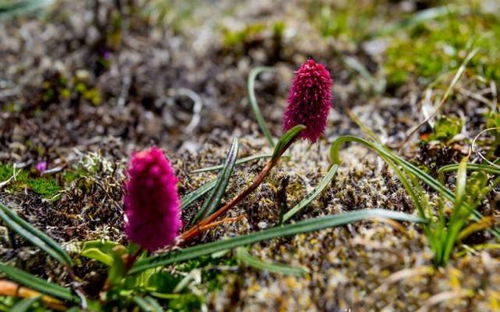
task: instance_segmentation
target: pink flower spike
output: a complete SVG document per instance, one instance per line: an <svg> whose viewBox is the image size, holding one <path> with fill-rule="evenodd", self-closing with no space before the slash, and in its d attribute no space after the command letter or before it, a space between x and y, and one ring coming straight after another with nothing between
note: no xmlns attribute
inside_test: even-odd
<svg viewBox="0 0 500 312"><path fill-rule="evenodd" d="M125 185L124 210L126 215L125 226L125 233L129 240L149 251L155 251L166 246L174 244L181 226L180 211L180 200L177 189L177 178L168 160L164 155L162 150L155 146L147 150L135 153L130 161L127 173L128 178Z"/></svg>
<svg viewBox="0 0 500 312"><path fill-rule="evenodd" d="M37 163L35 167L35 168L39 174L42 174L45 170L46 172L47 166L47 162L43 161L38 163Z"/></svg>
<svg viewBox="0 0 500 312"><path fill-rule="evenodd" d="M308 140L314 144L324 132L326 127L328 114L332 104L332 99L331 88L333 84L330 74L324 65L317 63L313 60L309 59L296 71L288 97L288 105L284 113L283 126L283 130L286 131L297 125L302 124L308 127L300 133L300 137Z"/></svg>

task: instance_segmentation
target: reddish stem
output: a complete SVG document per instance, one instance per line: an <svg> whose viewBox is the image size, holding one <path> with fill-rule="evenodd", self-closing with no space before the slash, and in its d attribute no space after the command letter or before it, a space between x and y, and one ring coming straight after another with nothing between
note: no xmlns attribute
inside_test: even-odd
<svg viewBox="0 0 500 312"><path fill-rule="evenodd" d="M294 137L279 153L279 154L269 160L266 165L261 171L255 178L251 185L250 185L242 192L212 214L204 219L200 221L190 229L180 235L180 239L184 244L196 236L201 232L203 227L213 222L220 216L226 212L230 209L238 204L244 199L252 192L262 183L269 173L274 166L278 163L281 156L288 148L294 141L295 143L297 137Z"/></svg>

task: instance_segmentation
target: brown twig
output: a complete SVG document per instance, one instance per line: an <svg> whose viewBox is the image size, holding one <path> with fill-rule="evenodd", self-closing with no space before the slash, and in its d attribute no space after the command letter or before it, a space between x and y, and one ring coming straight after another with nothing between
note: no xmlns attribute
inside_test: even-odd
<svg viewBox="0 0 500 312"><path fill-rule="evenodd" d="M17 297L26 298L40 297L41 302L48 307L54 310L59 311L66 311L67 309L63 302L57 299L47 295L44 295L39 292L19 285L13 282L6 280L0 280L0 295L3 296Z"/></svg>
<svg viewBox="0 0 500 312"><path fill-rule="evenodd" d="M224 223L229 223L238 221L242 220L245 216L246 215L241 215L239 216L230 218L232 217L229 217L225 218L222 220L213 222L203 226L200 226L200 231L204 231L217 226Z"/></svg>

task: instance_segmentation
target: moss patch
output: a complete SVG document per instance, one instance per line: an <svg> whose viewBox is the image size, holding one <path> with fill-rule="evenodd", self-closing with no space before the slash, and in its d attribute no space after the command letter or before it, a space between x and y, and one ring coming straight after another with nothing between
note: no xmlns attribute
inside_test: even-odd
<svg viewBox="0 0 500 312"><path fill-rule="evenodd" d="M18 171L16 169L16 174L15 179L13 179L8 183L6 187L8 191L15 192L19 192L27 188L31 189L31 190L45 198L53 198L62 188L56 179L52 177L31 177L30 172L27 170L22 169ZM13 177L14 173L14 169L12 165L8 165L2 164L0 167L0 181L5 181Z"/></svg>
<svg viewBox="0 0 500 312"><path fill-rule="evenodd" d="M467 7L463 12L451 9L449 14L427 22L419 24L392 41L387 52L385 68L389 85L396 86L402 85L410 78L416 78L425 83L429 83L436 79L439 75L458 68L468 52L475 48L479 48L479 53L473 58L468 66L473 73L490 80L498 80L500 76L500 65L498 55L498 47L495 39L500 37L500 25L498 17L472 7Z"/></svg>

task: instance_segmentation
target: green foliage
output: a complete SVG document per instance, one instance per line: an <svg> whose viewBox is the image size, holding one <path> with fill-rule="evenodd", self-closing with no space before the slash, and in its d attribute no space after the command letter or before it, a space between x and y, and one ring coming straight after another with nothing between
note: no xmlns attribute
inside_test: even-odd
<svg viewBox="0 0 500 312"><path fill-rule="evenodd" d="M58 183L54 178L46 177L43 177L39 178L30 179L27 181L27 185L28 185L30 189L46 198L51 198L55 196L61 189L61 187Z"/></svg>
<svg viewBox="0 0 500 312"><path fill-rule="evenodd" d="M11 0L0 0L0 20L12 17L30 14L31 13L37 13L42 8L46 7L50 5L55 1L51 0L19 0L15 1Z"/></svg>
<svg viewBox="0 0 500 312"><path fill-rule="evenodd" d="M72 266L72 261L68 254L64 251L60 245L47 235L31 225L31 224L20 217L12 210L0 202L0 219L10 228L27 240L47 253L60 262L68 266Z"/></svg>
<svg viewBox="0 0 500 312"><path fill-rule="evenodd" d="M486 122L486 129L490 129L490 132L493 136L493 142L489 143L492 148L488 151L488 153L487 158L491 158L490 159L494 158L494 155L499 152L498 150L500 147L500 113L494 110L492 110L485 114ZM478 143L480 142L475 142Z"/></svg>
<svg viewBox="0 0 500 312"><path fill-rule="evenodd" d="M316 188L310 193L305 196L298 204L284 214L282 221L285 222L292 218L296 214L302 209L308 205L313 200L330 184L338 169L338 165L332 165L329 170L325 176L320 182Z"/></svg>
<svg viewBox="0 0 500 312"><path fill-rule="evenodd" d="M377 6L373 5L369 2L360 2L355 5L347 2L335 2L321 3L324 1L309 1L306 9L310 20L317 28L323 37L331 37L348 42L359 42L366 38L370 33L373 19L377 13Z"/></svg>
<svg viewBox="0 0 500 312"><path fill-rule="evenodd" d="M31 312L47 312L51 310L43 307L43 305L39 302L40 297L25 298L25 299L4 296L0 296L0 312L25 312L23 311Z"/></svg>
<svg viewBox="0 0 500 312"><path fill-rule="evenodd" d="M402 221L415 222L421 222L421 219L407 214L381 209L368 209L347 212L342 214L332 215L304 220L293 224L289 224L224 240L208 243L198 245L177 251L173 251L168 253L146 258L139 261L130 270L130 274L139 273L152 268L160 267L189 260L242 246L250 245L250 244L275 238L288 236L301 233L305 233L347 224L376 217L388 218Z"/></svg>
<svg viewBox="0 0 500 312"><path fill-rule="evenodd" d="M184 209L193 203L198 199L207 193L215 187L217 181L215 179L206 183L189 193L182 197L181 205L181 209Z"/></svg>
<svg viewBox="0 0 500 312"><path fill-rule="evenodd" d="M435 222L429 222L425 227L425 231L432 249L435 255L434 262L438 265L445 265L450 258L454 247L460 239L463 230L475 208L480 205L482 201L486 196L500 181L497 177L491 186L488 183L489 177L484 171L474 171L467 178L467 157L465 157L459 165L457 173L457 183L455 193L455 201L452 210L447 214L443 200L438 200L438 212L434 215L427 216Z"/></svg>
<svg viewBox="0 0 500 312"><path fill-rule="evenodd" d="M243 247L238 247L236 250L236 258L241 262L249 266L253 267L257 269L279 274L299 276L303 275L308 272L306 269L299 267L293 267L281 264L271 263L262 261L255 257L251 256L247 249Z"/></svg>
<svg viewBox="0 0 500 312"><path fill-rule="evenodd" d="M8 277L13 280L21 284L46 294L69 301L77 302L80 300L74 295L73 295L70 289L48 282L43 279L34 276L29 273L15 268L7 265L3 263L0 263L0 271Z"/></svg>
<svg viewBox="0 0 500 312"><path fill-rule="evenodd" d="M332 143L330 151L330 157L333 164L340 164L339 150L342 144L350 141L360 143L376 152L389 166L395 173L410 197L420 217L427 221L424 225L424 231L434 252L434 260L437 265L445 265L449 259L455 245L459 239L461 232L470 219L480 222L485 220L476 209L484 196L499 182L497 178L491 187L487 187L487 177L484 171L474 171L471 176L470 184L465 193L467 162L467 158L460 164L457 176L457 185L455 195L441 183L430 176L422 170L397 155L381 144L353 136L341 136ZM438 192L439 200L437 207L432 207L428 200L428 196L419 182L424 182ZM450 201L453 205L453 209L449 217L444 213L444 200ZM490 231L499 238L498 230L494 228ZM475 170L481 169L476 166Z"/></svg>
<svg viewBox="0 0 500 312"><path fill-rule="evenodd" d="M143 298L138 296L137 296L132 300L140 307L142 311L147 312L162 312L163 310L159 303L153 298L148 296Z"/></svg>
<svg viewBox="0 0 500 312"><path fill-rule="evenodd" d="M460 118L449 116L443 116L437 119L432 132L426 141L436 141L445 142L449 141L454 138L458 134L459 134L463 126L463 122Z"/></svg>
<svg viewBox="0 0 500 312"><path fill-rule="evenodd" d="M261 111L258 105L257 100L255 94L254 86L256 78L260 73L273 71L273 68L267 67L256 67L250 72L247 81L247 90L250 104L253 112L256 118L258 124L262 132L265 136L271 147L274 147L275 145L272 135L266 124Z"/></svg>
<svg viewBox="0 0 500 312"><path fill-rule="evenodd" d="M244 163L252 161L262 159L269 158L273 155L271 154L257 154L259 155L254 155L246 157L239 159L235 162L235 165L240 165ZM213 171L218 171L224 168L224 164L220 165L214 166L194 170L190 173L199 173Z"/></svg>
<svg viewBox="0 0 500 312"><path fill-rule="evenodd" d="M62 188L54 177L37 176L24 169L16 169L11 165L0 164L0 182L6 181L15 175L15 179L12 179L6 186L9 191L14 192L18 192L28 188L38 194L48 199L53 199Z"/></svg>
<svg viewBox="0 0 500 312"><path fill-rule="evenodd" d="M108 266L112 266L114 261L113 257L114 251L117 246L122 246L117 243L110 241L88 241L84 243L82 250L80 254L85 257L96 260Z"/></svg>
<svg viewBox="0 0 500 312"><path fill-rule="evenodd" d="M233 31L227 28L223 29L223 46L227 49L242 48L242 46L250 41L257 39L257 37L261 35L264 30L266 29L266 25L263 23L255 23L253 24L246 25L244 29L237 31Z"/></svg>
<svg viewBox="0 0 500 312"><path fill-rule="evenodd" d="M409 78L418 79L424 83L429 83L435 80L442 74L452 71L460 66L461 60L472 48L479 48L480 52L469 64L470 74L476 74L493 81L500 79L500 60L498 56L499 50L495 39L500 37L500 24L497 16L491 15L472 7L467 7L465 11L451 7L446 15L441 14L433 20L416 24L406 32L396 32L400 37L392 39L386 55L385 69L389 85L394 86L403 85Z"/></svg>
<svg viewBox="0 0 500 312"><path fill-rule="evenodd" d="M40 296L36 297L28 298L21 300L12 307L11 310L13 312L24 312L33 311L34 306L36 302L40 299Z"/></svg>
<svg viewBox="0 0 500 312"><path fill-rule="evenodd" d="M206 199L198 212L195 216L191 221L191 223L197 222L199 220L214 212L219 205L228 185L231 176L234 168L238 153L239 147L238 140L234 138L231 146L228 152L224 166L218 175L216 184L211 192Z"/></svg>
<svg viewBox="0 0 500 312"><path fill-rule="evenodd" d="M306 126L302 125L296 125L280 137L274 148L271 160L275 160L281 157L281 156L294 141L302 130L306 129Z"/></svg>

